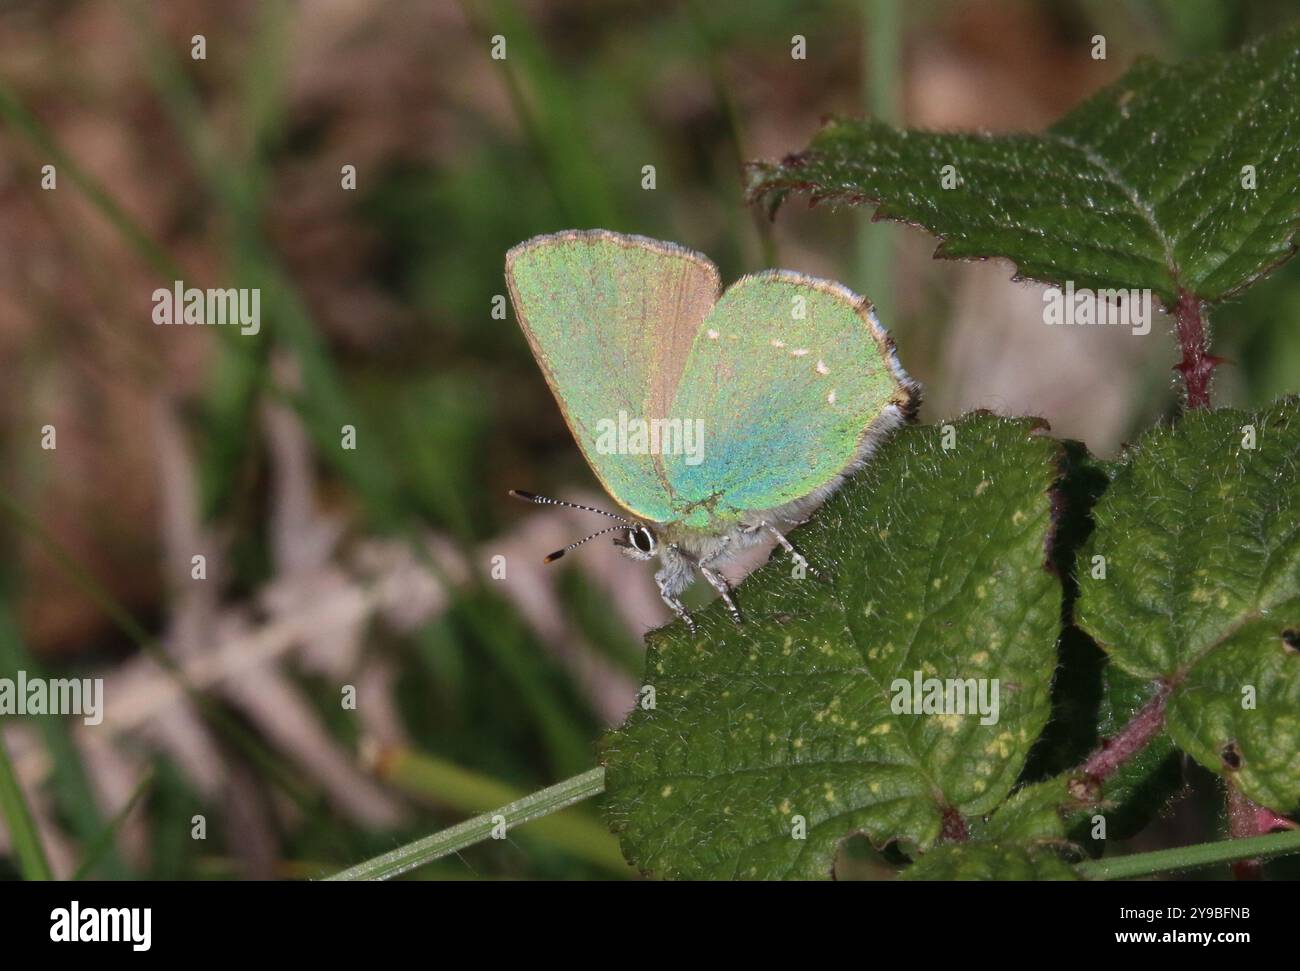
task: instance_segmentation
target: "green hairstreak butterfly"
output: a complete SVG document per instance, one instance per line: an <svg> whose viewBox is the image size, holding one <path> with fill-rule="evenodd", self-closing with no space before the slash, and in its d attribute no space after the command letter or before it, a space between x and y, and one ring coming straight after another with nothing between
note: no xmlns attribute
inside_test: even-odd
<svg viewBox="0 0 1300 971"><path fill-rule="evenodd" d="M664 601L694 631L680 597L698 572L718 591L736 620L741 619L719 564L739 550L772 536L806 569L806 563L785 536L839 487L845 477L867 460L884 437L914 415L920 392L898 362L893 344L866 300L837 283L777 269L745 276L722 292L719 271L707 257L675 244L601 230L574 230L536 237L508 251L505 274L518 321L571 431L593 471L623 514L579 506L617 522L552 554L548 562L598 536L615 533L614 541L630 557L661 562L655 578ZM516 490L517 497L541 504L576 505Z"/></svg>

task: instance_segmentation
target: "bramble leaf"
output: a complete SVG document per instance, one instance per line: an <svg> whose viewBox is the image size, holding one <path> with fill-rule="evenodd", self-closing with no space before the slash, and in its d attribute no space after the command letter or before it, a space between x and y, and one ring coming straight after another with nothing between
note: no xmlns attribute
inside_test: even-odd
<svg viewBox="0 0 1300 971"><path fill-rule="evenodd" d="M895 129L880 122L833 121L815 137L807 150L778 164L756 164L751 171L749 197L775 208L792 191L811 193L812 201L877 205L875 217L915 223L942 239L936 257L974 259L1003 256L1017 264L1018 275L1061 286L1072 280L1078 287L1150 289L1172 307L1181 293L1215 301L1240 290L1295 253L1300 219L1300 25L1238 51L1170 66L1144 60L1041 134L947 134Z"/></svg>
<svg viewBox="0 0 1300 971"><path fill-rule="evenodd" d="M907 849L923 849L994 809L1010 791L1048 716L1061 602L1061 583L1045 566L1052 523L1051 494L1063 449L1029 422L975 414L949 426L905 428L792 539L815 568L830 575L828 582L792 578L790 561L779 552L737 591L747 621L737 628L717 603L700 613L698 635L677 624L650 635L646 682L655 688L655 707L635 709L625 726L605 737L607 813L629 859L644 871L669 877L748 878L829 876L838 844L851 833L863 832L877 845L899 840ZM980 679L989 701L997 679L997 722L983 725L980 714L895 713L893 702L919 671L921 679Z"/></svg>
<svg viewBox="0 0 1300 971"><path fill-rule="evenodd" d="M1226 776L1250 799L1286 814L1300 802L1300 399L1288 398L1256 413L1231 410L1189 412L1175 427L1152 430L1126 455L1121 469L1094 511L1097 527L1082 553L1081 563L1105 557L1105 578L1095 578L1081 568L1076 620L1109 653L1112 663L1134 677L1171 686L1165 725L1173 742L1208 768Z"/></svg>
<svg viewBox="0 0 1300 971"><path fill-rule="evenodd" d="M1085 806L1071 792L1069 776L1061 775L1023 788L1016 792L985 821L977 823L972 832L979 841L1005 843L1062 842L1066 841L1066 819L1069 814L1080 810Z"/></svg>
<svg viewBox="0 0 1300 971"><path fill-rule="evenodd" d="M961 844L945 844L926 854L901 873L900 880L964 881L1029 880L1080 880L1075 870L1049 846L974 842Z"/></svg>
<svg viewBox="0 0 1300 971"><path fill-rule="evenodd" d="M1076 790L1074 779L1067 775L1059 776L1022 788L1004 802L987 820L975 820L970 842L941 844L922 855L902 872L899 879L912 880L1078 880L1078 875L1061 854L1065 852L1078 853L1066 839L1067 820L1091 808L1091 802L1098 792Z"/></svg>

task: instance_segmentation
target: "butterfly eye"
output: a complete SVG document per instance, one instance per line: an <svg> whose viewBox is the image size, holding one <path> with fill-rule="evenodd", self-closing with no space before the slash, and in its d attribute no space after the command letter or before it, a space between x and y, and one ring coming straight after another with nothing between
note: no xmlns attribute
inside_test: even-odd
<svg viewBox="0 0 1300 971"><path fill-rule="evenodd" d="M629 538L635 548L644 553L649 553L653 552L655 545L654 537L648 530L643 527L630 531Z"/></svg>

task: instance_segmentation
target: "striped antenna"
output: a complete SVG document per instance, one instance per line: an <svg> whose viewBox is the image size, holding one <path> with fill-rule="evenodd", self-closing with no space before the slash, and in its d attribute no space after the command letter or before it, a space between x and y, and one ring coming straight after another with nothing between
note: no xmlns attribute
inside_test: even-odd
<svg viewBox="0 0 1300 971"><path fill-rule="evenodd" d="M555 499L520 490L512 489L508 493L513 497L539 505L556 505L596 513L618 521L629 526L635 526L636 524L625 518L598 508Z"/></svg>
<svg viewBox="0 0 1300 971"><path fill-rule="evenodd" d="M564 556L567 552L576 548L582 545L590 540L613 531L626 529L628 527L621 525L614 525L597 531L586 537L550 554L545 557L545 562L550 563Z"/></svg>

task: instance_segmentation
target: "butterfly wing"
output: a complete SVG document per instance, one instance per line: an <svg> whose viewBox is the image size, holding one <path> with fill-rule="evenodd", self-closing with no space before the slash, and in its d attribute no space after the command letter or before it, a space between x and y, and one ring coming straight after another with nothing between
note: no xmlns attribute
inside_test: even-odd
<svg viewBox="0 0 1300 971"><path fill-rule="evenodd" d="M673 244L600 230L574 231L536 237L510 250L506 259L506 278L517 317L537 361L585 458L608 493L626 510L648 521L665 522L675 518L667 474L660 455L620 453L597 445L622 412L630 420L665 419L701 323L719 297L720 279L715 265L704 256Z"/></svg>
<svg viewBox="0 0 1300 971"><path fill-rule="evenodd" d="M707 316L692 347L670 411L673 419L703 421L703 445L695 462L686 454L669 457L669 478L679 504L692 504L685 522L699 526L736 521L755 512L773 510L824 491L868 454L881 432L895 426L915 407L917 390L897 361L892 344L867 301L838 284L785 271L770 271L742 278L728 289Z"/></svg>

